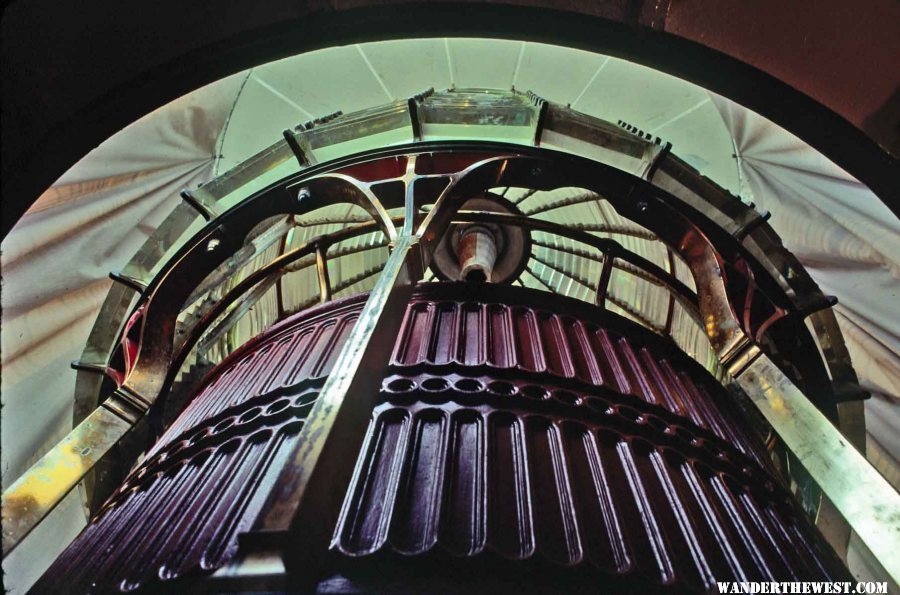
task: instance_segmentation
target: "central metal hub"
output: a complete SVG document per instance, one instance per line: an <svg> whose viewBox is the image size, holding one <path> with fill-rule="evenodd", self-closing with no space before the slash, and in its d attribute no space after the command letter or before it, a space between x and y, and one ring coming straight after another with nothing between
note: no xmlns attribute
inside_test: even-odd
<svg viewBox="0 0 900 595"><path fill-rule="evenodd" d="M461 277L466 281L483 282L490 280L498 253L502 248L502 234L497 233L496 226L473 224L461 228L459 233L458 256Z"/></svg>
<svg viewBox="0 0 900 595"><path fill-rule="evenodd" d="M517 278L527 264L531 240L529 232L517 226L501 225L484 222L451 225L436 248L431 268L439 278L446 280L476 282L489 282L499 284L510 283ZM460 211L475 211L510 214L521 214L515 205L498 195L485 192L485 195L467 200Z"/></svg>

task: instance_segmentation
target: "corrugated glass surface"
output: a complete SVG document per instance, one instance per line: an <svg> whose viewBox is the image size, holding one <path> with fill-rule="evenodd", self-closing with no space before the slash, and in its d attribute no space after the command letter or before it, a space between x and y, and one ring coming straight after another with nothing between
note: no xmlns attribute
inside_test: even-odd
<svg viewBox="0 0 900 595"><path fill-rule="evenodd" d="M608 288L597 289L606 257L601 251L580 242L543 231L532 231L532 253L517 283L593 303L602 301L606 308L661 334L668 335L687 353L715 371L717 365L703 331L686 305L675 299L662 280L622 258L614 258ZM495 188L491 192L502 195L530 218L549 221L617 242L621 247L653 264L694 290L694 283L687 266L649 231L619 215L603 196L572 186L544 192L521 188ZM424 140L454 139L493 140L532 144L539 119L541 99L498 91L468 89L434 94L419 100L416 114ZM314 253L290 264L283 273L262 282L226 311L207 333L195 356L215 361L280 318L320 302L323 297ZM191 313L203 309L203 299L216 299L278 255L304 245L318 237L371 220L360 206L339 204L287 220L270 221L256 232L254 242L213 274L184 317L187 326ZM315 162L412 139L412 114L404 100L335 118L293 131L297 143ZM582 144L596 147L589 155L640 176L660 150L654 141L634 136L607 122L552 105L545 117L544 140L563 150L584 154ZM332 299L371 290L389 254L382 232L372 232L327 247L327 274ZM205 187L212 196L230 204L273 181L276 175L299 170L295 160L289 159L280 142ZM390 215L402 215L402 209L394 209Z"/></svg>

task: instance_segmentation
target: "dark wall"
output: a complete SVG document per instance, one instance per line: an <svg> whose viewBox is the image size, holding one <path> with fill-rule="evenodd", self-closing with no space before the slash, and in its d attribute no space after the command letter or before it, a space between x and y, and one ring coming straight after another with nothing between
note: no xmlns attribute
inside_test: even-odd
<svg viewBox="0 0 900 595"><path fill-rule="evenodd" d="M449 2L422 0L379 2L375 0L274 0L270 2L89 0L70 4L53 0L13 0L4 11L2 25L2 165L4 234L41 192L78 159L109 136L147 112L199 86L258 63L325 46L395 37L444 35L495 36L550 42L608 53L648 64L717 91L767 116L801 136L873 188L898 213L899 164L886 149L898 149L897 105L900 5L893 0L870 0L864 3L761 0L751 3L738 0L525 0Z"/></svg>

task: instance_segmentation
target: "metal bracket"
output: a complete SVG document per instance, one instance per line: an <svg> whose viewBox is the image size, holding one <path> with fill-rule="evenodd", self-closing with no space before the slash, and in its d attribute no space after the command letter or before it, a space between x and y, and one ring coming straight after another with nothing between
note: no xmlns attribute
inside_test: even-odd
<svg viewBox="0 0 900 595"><path fill-rule="evenodd" d="M206 199L204 195L208 196L208 193L201 191L195 194L194 192L188 189L183 189L180 193L181 198L197 211L207 222L217 217L220 213L215 209L214 202Z"/></svg>
<svg viewBox="0 0 900 595"><path fill-rule="evenodd" d="M799 305L799 307L794 311L794 315L802 319L804 319L822 310L835 306L838 302L838 297L831 295L819 294L818 296L814 296Z"/></svg>
<svg viewBox="0 0 900 595"><path fill-rule="evenodd" d="M545 125L550 104L544 99L531 91L528 91L526 94L531 101L539 108L539 111L534 133L533 142L534 146L539 147L543 130Z"/></svg>
<svg viewBox="0 0 900 595"><path fill-rule="evenodd" d="M82 371L102 375L109 377L109 368L107 364L87 363L76 359L69 363L71 368L78 371Z"/></svg>
<svg viewBox="0 0 900 595"><path fill-rule="evenodd" d="M414 140L417 142L423 141L422 127L418 109L418 104L435 92L433 87L424 91L409 98L407 103Z"/></svg>
<svg viewBox="0 0 900 595"><path fill-rule="evenodd" d="M672 142L666 142L659 151L651 163L644 176L644 179L650 183L661 165L670 154L672 146Z"/></svg>
<svg viewBox="0 0 900 595"><path fill-rule="evenodd" d="M283 134L284 138L301 167L309 167L313 162L307 152L302 148L293 131L289 129L284 129Z"/></svg>
<svg viewBox="0 0 900 595"><path fill-rule="evenodd" d="M752 214L751 218L738 228L733 234L734 238L740 242L756 229L771 218L771 212L767 211L758 212L752 209L751 206L750 210Z"/></svg>
<svg viewBox="0 0 900 595"><path fill-rule="evenodd" d="M121 385L102 405L120 417L132 426L137 423L140 419L149 409L151 405L150 401L140 395L125 385Z"/></svg>
<svg viewBox="0 0 900 595"><path fill-rule="evenodd" d="M143 295L147 288L147 284L141 280L125 275L120 272L109 272L109 278Z"/></svg>

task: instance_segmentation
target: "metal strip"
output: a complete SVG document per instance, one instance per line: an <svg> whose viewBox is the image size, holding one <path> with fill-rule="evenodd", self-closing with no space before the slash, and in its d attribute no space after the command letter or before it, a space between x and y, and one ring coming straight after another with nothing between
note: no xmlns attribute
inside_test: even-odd
<svg viewBox="0 0 900 595"><path fill-rule="evenodd" d="M277 314L279 320L285 317L283 278L282 274L277 276L276 283L276 287L275 291ZM282 236L279 246L278 253L278 257L282 256L286 251L288 243L288 239L293 231L293 227L289 233Z"/></svg>
<svg viewBox="0 0 900 595"><path fill-rule="evenodd" d="M128 276L110 273L112 279L142 294L150 293L146 303L137 360L124 384L77 426L43 458L22 475L19 480L3 493L4 513L3 544L5 556L12 551L91 469L106 452L141 418L168 384L166 380L177 372L178 366L173 366L173 338L178 307L196 287L194 278L206 276L226 259L227 250L237 251L253 225L285 208L279 201L272 201L228 230L232 233L227 235L223 227L207 227L174 257L171 265L160 272L151 288ZM348 198L357 201L372 214L389 237L396 233L392 220L371 192L367 189ZM297 205L295 212L302 213L315 205ZM339 191L332 202L346 201ZM175 274L190 269L191 275Z"/></svg>
<svg viewBox="0 0 900 595"><path fill-rule="evenodd" d="M234 564L219 571L213 578L214 582L239 583L258 572L270 574L273 553L268 549L259 550L253 547L252 534L283 535L297 527L304 536L303 540L284 547L280 553L289 567L292 560L303 559L305 564L314 566L316 559L326 553L328 540L338 518L333 506L335 493L343 490L349 482L353 467L349 462L355 459L378 393L382 370L387 366L403 312L417 278L413 271L421 271L418 238L404 234L396 242L392 252L344 346L307 419L295 452L283 469L252 531L242 544L243 554ZM334 461L344 461L347 465L333 465Z"/></svg>
<svg viewBox="0 0 900 595"><path fill-rule="evenodd" d="M669 301L666 318L664 325L664 334L667 336L671 336L674 315L675 299L674 295L670 292L669 297ZM667 254L668 270L669 274L676 278L676 268L674 255L672 249L667 247Z"/></svg>
<svg viewBox="0 0 900 595"><path fill-rule="evenodd" d="M102 405L96 409L64 438L2 493L2 544L4 557L9 555L31 531L78 483L84 476L132 426L124 419Z"/></svg>
<svg viewBox="0 0 900 595"><path fill-rule="evenodd" d="M596 304L602 308L606 307L605 303L608 291L608 287L610 282L613 265L615 258L613 251L608 251L604 253L604 258L596 292Z"/></svg>
<svg viewBox="0 0 900 595"><path fill-rule="evenodd" d="M655 324L644 314L626 302L618 299L607 293L603 299L612 303L634 317L635 321L645 327L654 332L663 334L664 328ZM541 264L546 268L574 281L586 289L596 292L596 288L588 282L588 280L577 274L557 266L533 254L532 259ZM546 284L544 285L555 293L561 293ZM674 300L673 294L670 294L670 299Z"/></svg>
<svg viewBox="0 0 900 595"><path fill-rule="evenodd" d="M900 556L896 555L900 547L900 496L894 489L785 375L764 354L750 364L737 380L779 436L813 478L864 543L880 562L889 576L900 584Z"/></svg>
<svg viewBox="0 0 900 595"><path fill-rule="evenodd" d="M342 280L332 288L333 295L336 295L359 283L361 283L372 277L378 275L381 271L381 265L368 268L353 276ZM297 310L298 311L315 306L320 301L317 296L302 303Z"/></svg>
<svg viewBox="0 0 900 595"><path fill-rule="evenodd" d="M331 300L332 290L328 272L326 257L326 248L321 244L316 244L316 265L320 296L320 302L325 303Z"/></svg>
<svg viewBox="0 0 900 595"><path fill-rule="evenodd" d="M896 554L900 546L900 496L891 486L772 361L744 334L729 304L721 268L717 256L706 240L696 234L685 238L682 247L700 293L701 315L708 321L706 330L720 360L748 395L781 440L801 464L844 519L881 563L888 575L896 582L900 582L900 558Z"/></svg>
<svg viewBox="0 0 900 595"><path fill-rule="evenodd" d="M223 312L233 301L237 301L238 297L220 300L201 320L195 327L190 330L185 342L175 357L169 371L169 376L176 372L182 367L190 349L196 344L201 332L206 333L198 349L198 353L204 353L231 330L235 325L277 282L282 276L278 275L269 277L258 283L244 296L239 305L234 308L217 324L213 327L208 326L219 313ZM242 291L239 295L245 295Z"/></svg>
<svg viewBox="0 0 900 595"><path fill-rule="evenodd" d="M299 268L290 269L288 265L312 254L318 241L326 241L332 244L367 233L378 229L378 223L370 220L367 224L346 228L328 236L318 238L282 254L272 261L248 275L206 311L198 322L190 329L173 360L170 370L179 370L190 351L213 322L229 307L246 293L272 275L280 279L285 272L294 272L313 265L314 261ZM198 349L202 352L213 343L211 339L216 331L209 331L206 339ZM251 306L257 298L251 297L246 300ZM354 252L338 252L337 255L346 255ZM384 247L384 243L376 247ZM221 333L215 339L221 338ZM232 322L238 319L233 317Z"/></svg>
<svg viewBox="0 0 900 595"><path fill-rule="evenodd" d="M507 158L494 158L474 163L461 172L428 176L416 173L415 157L408 160L405 174L398 179L405 184L405 217L402 233L394 239L392 251L306 421L291 459L281 472L251 532L244 540L241 554L233 564L216 573L212 580L225 588L239 584L253 576L259 568L272 569L271 536L286 537L292 530L302 532L304 539L281 548L287 568L302 565L309 572L327 552L327 545L338 520L334 494L343 492L351 480L352 465L333 465L335 461L351 461L355 459L377 398L380 385L413 288L424 275L431 252L472 185L479 186L497 182L506 167ZM427 177L444 177L450 181L434 202L434 206L418 225L414 190L416 182ZM270 538L254 540L254 535Z"/></svg>
<svg viewBox="0 0 900 595"><path fill-rule="evenodd" d="M638 266L632 265L624 261L614 263L614 268L628 273L656 286L668 289L669 285L654 274L649 273ZM532 238L533 245L587 259L602 264L604 259L602 250L599 256L586 251L561 245L555 245L540 241ZM673 275L667 275L666 279L677 281L677 278ZM623 248L621 253L635 254ZM692 300L696 301L695 294Z"/></svg>

